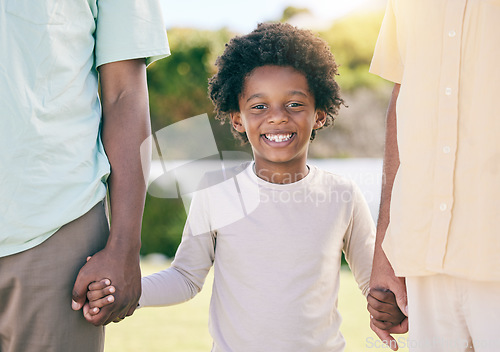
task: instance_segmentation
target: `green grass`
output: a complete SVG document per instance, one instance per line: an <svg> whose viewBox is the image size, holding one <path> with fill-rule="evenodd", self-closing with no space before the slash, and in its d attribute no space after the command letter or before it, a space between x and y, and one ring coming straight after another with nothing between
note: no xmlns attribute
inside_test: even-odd
<svg viewBox="0 0 500 352"><path fill-rule="evenodd" d="M172 352L209 352L211 348L211 338L208 332L208 311L213 277L211 272L203 289L193 300L176 306L166 307L143 308L135 312L133 316L126 319L118 324L107 325L106 334L105 352ZM346 340L346 352L373 351L390 351L386 346L381 346L376 335L372 332L369 326L369 315L366 309L366 300L361 294L349 270L345 269L341 273L341 286L339 296L339 309L343 317L341 330ZM157 264L143 263L142 268L143 276L165 268ZM399 351L409 351L406 347Z"/></svg>

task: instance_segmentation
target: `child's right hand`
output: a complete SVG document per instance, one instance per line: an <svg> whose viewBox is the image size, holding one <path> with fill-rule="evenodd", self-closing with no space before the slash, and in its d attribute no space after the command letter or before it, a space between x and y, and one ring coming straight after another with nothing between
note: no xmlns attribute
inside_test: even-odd
<svg viewBox="0 0 500 352"><path fill-rule="evenodd" d="M103 279L99 281L91 283L88 288L87 297L89 304L89 308L88 313L92 316L97 315L102 307L106 306L114 302L114 296L112 295L116 290L114 286L111 286L111 283L109 279Z"/></svg>

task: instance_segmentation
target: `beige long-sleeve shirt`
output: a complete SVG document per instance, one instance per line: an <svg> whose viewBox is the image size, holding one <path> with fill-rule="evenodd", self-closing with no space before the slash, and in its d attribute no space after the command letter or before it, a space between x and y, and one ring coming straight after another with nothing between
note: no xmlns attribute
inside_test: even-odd
<svg viewBox="0 0 500 352"><path fill-rule="evenodd" d="M390 220L383 247L398 276L427 275L434 273L441 273L474 280L500 280L500 232L496 221L500 218L500 116L498 108L498 93L500 89L500 0L389 0L371 67L372 72L401 85L397 103L397 138L399 150L400 166L393 186Z"/></svg>
<svg viewBox="0 0 500 352"><path fill-rule="evenodd" d="M345 343L339 329L341 318L337 308L341 255L343 251L362 292L366 295L372 263L374 239L374 225L367 205L357 186L351 181L313 167L305 178L293 184L272 184L257 178L250 163L240 172L196 193L193 200L181 244L171 267L166 270L144 278L140 306L169 305L187 301L200 291L209 270L214 265L214 278L209 327L214 343L213 351L263 352L276 351L342 351Z"/></svg>

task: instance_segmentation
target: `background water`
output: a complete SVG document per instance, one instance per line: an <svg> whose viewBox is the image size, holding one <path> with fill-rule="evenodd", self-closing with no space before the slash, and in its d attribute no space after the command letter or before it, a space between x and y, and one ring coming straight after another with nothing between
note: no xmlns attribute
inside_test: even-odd
<svg viewBox="0 0 500 352"><path fill-rule="evenodd" d="M377 219L380 201L382 178L382 170L383 160L375 158L357 158L353 159L310 159L309 163L329 172L346 177L355 181L360 188L368 203L372 215L375 221Z"/></svg>

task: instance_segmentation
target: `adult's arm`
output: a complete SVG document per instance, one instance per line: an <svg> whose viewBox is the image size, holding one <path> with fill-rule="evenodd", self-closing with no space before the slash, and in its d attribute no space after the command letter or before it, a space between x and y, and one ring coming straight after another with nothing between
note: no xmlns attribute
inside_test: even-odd
<svg viewBox="0 0 500 352"><path fill-rule="evenodd" d="M145 199L146 187L142 163L146 162L145 169L149 170L149 160L140 160L140 145L150 134L149 106L146 77L146 66L144 58L110 63L100 66L101 97L103 110L102 141L111 166L111 173L108 180L111 222L109 239L104 249L94 255L80 270L73 289L73 309L80 309L85 304L88 284L108 277L116 290L114 303L104 308L89 320L93 325L104 325L132 314L136 307L141 293L141 276L139 258L141 226Z"/></svg>
<svg viewBox="0 0 500 352"><path fill-rule="evenodd" d="M383 172L384 173L381 196L381 202L378 219L372 271L370 282L370 289L390 290L395 294L398 305L402 312L407 316L407 308L406 287L404 278L396 277L393 269L382 248L382 244L390 219L390 209L391 197L394 180L400 164L397 140L397 131L396 104L400 88L400 84L395 84L387 113L385 149ZM383 325L371 318L371 328L379 337L383 341L391 342L391 346L397 346L396 341L392 338L391 333L403 333L407 331L408 327L407 319L399 326L387 331L382 329Z"/></svg>

